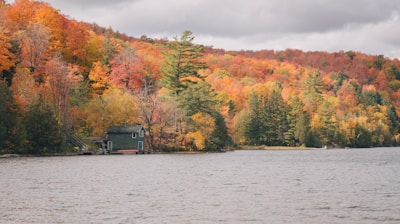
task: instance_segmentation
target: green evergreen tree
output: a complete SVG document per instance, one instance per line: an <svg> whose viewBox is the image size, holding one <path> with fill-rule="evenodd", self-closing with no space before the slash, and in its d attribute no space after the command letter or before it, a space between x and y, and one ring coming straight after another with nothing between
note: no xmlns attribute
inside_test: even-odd
<svg viewBox="0 0 400 224"><path fill-rule="evenodd" d="M301 111L297 120L295 128L295 138L298 142L299 145L310 146L309 142L310 136L310 116L308 112L303 110L304 111Z"/></svg>
<svg viewBox="0 0 400 224"><path fill-rule="evenodd" d="M386 62L385 57L384 59L384 55L380 55L376 56L374 61L373 64L374 67L379 70L382 70L383 67Z"/></svg>
<svg viewBox="0 0 400 224"><path fill-rule="evenodd" d="M332 73L330 76L334 81L333 85L332 83L332 88L335 94L336 94L338 90L342 85L344 80L348 80L350 78L346 73L342 72L337 72L339 73Z"/></svg>
<svg viewBox="0 0 400 224"><path fill-rule="evenodd" d="M333 107L334 102L332 102L329 100L324 100L323 102L318 109L318 113L320 117L322 125L322 126L319 131L320 136L321 140L324 145L331 145L337 142L338 129L338 125L336 117L336 110L334 106Z"/></svg>
<svg viewBox="0 0 400 224"><path fill-rule="evenodd" d="M22 124L22 115L20 110L13 96L12 92L7 85L6 81L0 80L0 143L0 153L23 153L23 149L25 140L25 132L24 128Z"/></svg>
<svg viewBox="0 0 400 224"><path fill-rule="evenodd" d="M316 93L321 94L322 92L322 90L325 85L324 85L322 77L319 71L320 70L316 70L313 75L311 72L307 74L307 77L303 85L303 89L308 93Z"/></svg>
<svg viewBox="0 0 400 224"><path fill-rule="evenodd" d="M308 113L303 109L304 105L302 101L296 96L290 100L292 101L288 107L287 119L288 121L288 129L285 133L285 138L287 143L292 146L302 145L306 144L308 138L309 132L310 127L309 126L310 119Z"/></svg>
<svg viewBox="0 0 400 224"><path fill-rule="evenodd" d="M245 137L250 144L282 145L286 145L285 138L285 134L289 128L288 121L286 116L287 112L287 105L284 101L281 95L281 89L271 90L270 96L260 96L254 93L250 96L249 101L249 106L250 112L248 121L245 127Z"/></svg>
<svg viewBox="0 0 400 224"><path fill-rule="evenodd" d="M244 127L244 135L247 143L253 145L253 144L257 145L262 144L263 134L265 130L264 124L262 121L262 116L263 118L261 107L261 100L259 96L254 93L253 92L250 96L249 101L249 111L248 120L245 122Z"/></svg>
<svg viewBox="0 0 400 224"><path fill-rule="evenodd" d="M228 129L225 122L224 117L218 112L216 112L212 115L215 119L215 129L212 134L210 142L209 142L207 147L211 150L219 150L227 146L233 145L233 142L230 136L229 137Z"/></svg>
<svg viewBox="0 0 400 224"><path fill-rule="evenodd" d="M375 106L379 104L381 104L381 96L377 91L373 90L365 90L367 91L362 91L361 94L360 98L361 100L361 104L363 104L366 106L364 107L371 106Z"/></svg>
<svg viewBox="0 0 400 224"><path fill-rule="evenodd" d="M394 80L392 79L400 80L400 71L397 67L397 66L393 64L389 66L388 67L385 71L386 76L390 79L388 80Z"/></svg>
<svg viewBox="0 0 400 224"><path fill-rule="evenodd" d="M176 131L183 137L190 124L190 116L198 112L204 112L209 114L213 103L212 96L209 92L210 88L206 87L205 91L201 89L201 85L205 86L204 77L198 72L201 70L207 68L206 64L202 59L202 54L203 46L194 44L193 43L194 38L191 31L185 31L180 38L175 37L173 41L167 43L168 50L164 52L164 61L165 63L161 71L163 76L161 80L161 85L168 90L171 95L178 103L178 107L174 112ZM180 118L179 114L179 109L184 109L185 119ZM184 138L181 136L180 144L184 144Z"/></svg>
<svg viewBox="0 0 400 224"><path fill-rule="evenodd" d="M392 104L389 99L382 99L382 104L387 107L387 115L390 121L390 129L391 133L393 133L397 130L398 132L400 123L399 122L399 118L396 112L396 109Z"/></svg>
<svg viewBox="0 0 400 224"><path fill-rule="evenodd" d="M303 84L302 88L304 92L303 93L305 103L309 111L316 111L318 107L318 106L322 101L322 89L323 89L325 85L324 85L322 77L319 71L317 69L314 73L314 74L310 72L310 73L307 74L307 77Z"/></svg>
<svg viewBox="0 0 400 224"><path fill-rule="evenodd" d="M193 44L193 40L194 38L191 31L185 31L179 39L177 38L173 41L168 44L169 50L164 53L166 63L162 71L163 76L162 81L162 85L170 91L172 95L177 96L191 85L198 82L198 80L202 80L204 78L199 74L199 70L207 68L205 62L201 61L203 46Z"/></svg>
<svg viewBox="0 0 400 224"><path fill-rule="evenodd" d="M289 128L287 120L287 105L284 101L281 95L281 89L277 90L272 91L269 99L265 103L266 106L264 110L265 117L264 121L266 129L266 135L265 137L267 145L285 145L285 133Z"/></svg>
<svg viewBox="0 0 400 224"><path fill-rule="evenodd" d="M355 133L358 133L355 140L354 139L354 143L352 147L363 148L367 148L373 146L372 133L370 132L366 129L358 124L357 124L355 128Z"/></svg>
<svg viewBox="0 0 400 224"><path fill-rule="evenodd" d="M190 85L186 90L182 92L179 98L179 102L182 108L186 111L186 115L189 117L196 113L201 112L206 113L212 115L216 108L217 103L215 99L216 94L211 87L211 85L204 81L198 82L200 83Z"/></svg>
<svg viewBox="0 0 400 224"><path fill-rule="evenodd" d="M228 131L224 119L218 110L216 98L216 94L211 87L211 85L204 81L198 82L200 83L190 85L189 87L180 94L179 99L181 107L186 114L186 121L189 125L191 122L191 116L197 113L203 113L208 114L215 119L215 129L212 134L210 139L207 142L207 146L208 150L217 150L223 148L227 144L233 143L228 134Z"/></svg>
<svg viewBox="0 0 400 224"><path fill-rule="evenodd" d="M24 121L27 134L28 148L28 153L33 154L49 153L53 153L60 152L59 149L62 142L61 128L50 106L45 103L41 100L36 103L30 105L29 110L25 116L25 120Z"/></svg>

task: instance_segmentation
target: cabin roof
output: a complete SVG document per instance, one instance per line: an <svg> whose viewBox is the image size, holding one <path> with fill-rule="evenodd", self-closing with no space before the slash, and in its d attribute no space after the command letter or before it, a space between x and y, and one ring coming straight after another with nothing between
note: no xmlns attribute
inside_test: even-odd
<svg viewBox="0 0 400 224"><path fill-rule="evenodd" d="M107 129L107 133L128 133L139 132L142 128L144 131L144 129L143 125L134 125L130 126L111 126Z"/></svg>

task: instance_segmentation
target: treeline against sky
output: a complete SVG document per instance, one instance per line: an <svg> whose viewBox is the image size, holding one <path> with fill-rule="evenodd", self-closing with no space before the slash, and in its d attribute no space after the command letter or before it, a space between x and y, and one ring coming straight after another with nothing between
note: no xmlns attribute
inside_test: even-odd
<svg viewBox="0 0 400 224"><path fill-rule="evenodd" d="M66 133L72 133L83 139L90 136L103 136L110 125L143 124L147 131L146 147L163 151L184 150L216 150L236 144L324 147L356 147L395 146L400 144L399 126L400 98L400 60L386 58L382 55L368 55L354 51L330 53L324 52L305 52L293 49L281 51L268 50L252 51L227 51L193 43L194 35L189 31L184 31L181 36L168 40L157 40L144 35L138 38L130 37L108 28L74 20L43 2L28 0L17 0L12 5L0 0L0 104L0 153L45 153L62 152L70 149L66 143Z"/></svg>

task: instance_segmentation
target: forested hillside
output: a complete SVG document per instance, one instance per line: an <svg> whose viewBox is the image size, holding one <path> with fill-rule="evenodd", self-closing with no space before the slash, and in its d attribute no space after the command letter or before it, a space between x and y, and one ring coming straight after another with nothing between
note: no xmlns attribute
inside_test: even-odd
<svg viewBox="0 0 400 224"><path fill-rule="evenodd" d="M144 36L137 38L128 36L100 26L76 21L46 3L29 0L16 0L11 6L0 0L0 153L32 153L61 152L69 149L65 144L65 136L69 131L82 138L90 136L103 136L108 126L140 123L146 126L147 134L147 147L158 150L215 150L236 144L261 145L356 147L393 146L400 144L399 125L400 99L400 61L379 55L367 55L360 52L305 52L293 49L282 51L269 50L232 52L194 44L194 34L185 30L182 35L171 40L157 40Z"/></svg>

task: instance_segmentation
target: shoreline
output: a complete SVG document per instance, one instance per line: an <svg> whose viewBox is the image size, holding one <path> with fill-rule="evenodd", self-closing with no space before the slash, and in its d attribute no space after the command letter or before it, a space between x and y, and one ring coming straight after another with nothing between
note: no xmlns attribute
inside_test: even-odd
<svg viewBox="0 0 400 224"><path fill-rule="evenodd" d="M186 154L184 155L191 154L197 154L218 153L222 153L238 151L243 150L298 150L311 150L316 148L310 148L288 147L273 147L265 146L261 147L245 146L241 146L233 149L217 151L183 151L167 152L159 151L161 152L144 153L147 154L178 154L176 155L183 154L181 155ZM110 154L105 154L93 153L89 154L77 153L79 152L74 153L68 152L70 153L58 153L50 154L52 153L44 154L0 154L0 159L7 158L31 157L47 157L68 156L79 156L102 155L108 155ZM119 154L114 154L117 155L137 155L139 154L131 153L123 153Z"/></svg>
<svg viewBox="0 0 400 224"><path fill-rule="evenodd" d="M150 153L144 153L147 154L197 154L218 153L222 153L238 151L245 150L250 150L259 151L263 150L268 151L298 151L319 150L323 150L346 149L351 149L349 148L324 148L306 147L300 146L302 147L284 146L251 146L241 145L234 148L227 149L223 149L220 151L177 151L171 152L157 151L153 151ZM102 154L93 152L87 154L80 152L68 152L66 153L58 153L50 154L52 153L42 154L0 154L0 159L5 158L31 157L46 157L67 156L79 156L102 155L110 155L108 154ZM123 153L117 155L136 155L138 154L132 153Z"/></svg>
<svg viewBox="0 0 400 224"><path fill-rule="evenodd" d="M0 154L0 159L5 158L11 158L28 157L48 157L65 156L79 156L84 154L76 153L55 153L53 154Z"/></svg>
<svg viewBox="0 0 400 224"><path fill-rule="evenodd" d="M299 146L301 147L289 146L238 146L236 150L297 150L311 150L322 149L320 148L307 147Z"/></svg>

